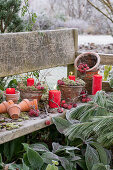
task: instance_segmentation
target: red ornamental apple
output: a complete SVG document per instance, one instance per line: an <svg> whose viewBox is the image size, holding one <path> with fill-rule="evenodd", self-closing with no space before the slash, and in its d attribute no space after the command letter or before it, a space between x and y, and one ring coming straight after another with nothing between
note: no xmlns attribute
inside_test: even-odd
<svg viewBox="0 0 113 170"><path fill-rule="evenodd" d="M83 97L82 102L85 103L87 99L85 97L84 99Z"/></svg>
<svg viewBox="0 0 113 170"><path fill-rule="evenodd" d="M37 117L40 115L37 113L35 113L34 116Z"/></svg>
<svg viewBox="0 0 113 170"><path fill-rule="evenodd" d="M45 125L50 125L51 123L51 121L50 120L46 120L45 123Z"/></svg>
<svg viewBox="0 0 113 170"><path fill-rule="evenodd" d="M40 81L39 83L38 81L37 86L41 85Z"/></svg>
<svg viewBox="0 0 113 170"><path fill-rule="evenodd" d="M69 111L72 107L72 105L68 105L67 109L68 107Z"/></svg>
<svg viewBox="0 0 113 170"><path fill-rule="evenodd" d="M86 95L84 94L83 93L82 98L86 98Z"/></svg>
<svg viewBox="0 0 113 170"><path fill-rule="evenodd" d="M86 100L87 102L91 101L91 98L87 98Z"/></svg>
<svg viewBox="0 0 113 170"><path fill-rule="evenodd" d="M68 105L66 103L62 106L66 109L67 109Z"/></svg>
<svg viewBox="0 0 113 170"><path fill-rule="evenodd" d="M41 86L39 84L37 87L38 90L41 90Z"/></svg>
<svg viewBox="0 0 113 170"><path fill-rule="evenodd" d="M75 103L74 102L73 107L77 107L77 104Z"/></svg>
<svg viewBox="0 0 113 170"><path fill-rule="evenodd" d="M65 104L66 103L65 100L62 100L62 104Z"/></svg>
<svg viewBox="0 0 113 170"><path fill-rule="evenodd" d="M44 87L42 85L41 90L44 90Z"/></svg>
<svg viewBox="0 0 113 170"><path fill-rule="evenodd" d="M32 116L30 117L34 116L35 112L35 110L34 109L30 109L29 114L29 116Z"/></svg>
<svg viewBox="0 0 113 170"><path fill-rule="evenodd" d="M85 90L82 90L80 94L86 94Z"/></svg>
<svg viewBox="0 0 113 170"><path fill-rule="evenodd" d="M60 113L63 113L63 108L59 108L56 110Z"/></svg>
<svg viewBox="0 0 113 170"><path fill-rule="evenodd" d="M63 107L65 105L61 103L61 105L59 106Z"/></svg>

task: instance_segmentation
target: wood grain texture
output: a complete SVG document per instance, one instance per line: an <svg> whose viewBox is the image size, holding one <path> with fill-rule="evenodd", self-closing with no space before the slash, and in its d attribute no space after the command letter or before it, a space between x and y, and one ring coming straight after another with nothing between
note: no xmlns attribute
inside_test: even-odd
<svg viewBox="0 0 113 170"><path fill-rule="evenodd" d="M45 121L48 120L50 120L52 122L52 117L61 117L65 118L65 111L64 113L60 114L62 113L58 114L60 113L53 114L49 114L49 116L45 117L47 118L42 119L39 117L31 120L30 118L30 120L26 120L20 123L22 126L17 129L14 129L9 131L7 130L3 132L0 132L0 144L2 144L17 138L33 132L48 126L45 125ZM52 124L54 123L50 123Z"/></svg>
<svg viewBox="0 0 113 170"><path fill-rule="evenodd" d="M102 84L102 89L106 92L113 92L113 88L111 88L108 81L103 81Z"/></svg>
<svg viewBox="0 0 113 170"><path fill-rule="evenodd" d="M65 65L73 63L75 58L75 42L74 37L78 37L76 32L76 36L74 36L76 31L78 30L70 29L62 29L60 30L44 31L30 32L16 33L0 34L0 77L22 73L23 73L36 70L44 69L53 67Z"/></svg>

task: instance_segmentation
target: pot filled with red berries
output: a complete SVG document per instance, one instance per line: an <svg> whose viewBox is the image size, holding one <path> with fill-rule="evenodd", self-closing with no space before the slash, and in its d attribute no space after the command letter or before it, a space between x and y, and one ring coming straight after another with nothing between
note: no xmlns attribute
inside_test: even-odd
<svg viewBox="0 0 113 170"><path fill-rule="evenodd" d="M20 95L21 99L29 99L30 100L37 99L39 102L42 96L42 94L44 94L47 90L47 86L45 82L40 82L36 83L32 86L27 86L27 83L25 81L21 81L23 82L18 83L18 88L20 92Z"/></svg>
<svg viewBox="0 0 113 170"><path fill-rule="evenodd" d="M85 85L85 82L81 79L77 78L75 81L68 79L70 78L62 78L62 79L57 81L57 83L58 87L61 92L62 99L66 101L66 103L76 103L80 96L80 94Z"/></svg>
<svg viewBox="0 0 113 170"><path fill-rule="evenodd" d="M86 87L85 87L87 90L89 95L90 94L92 93L92 83L93 75L98 74L99 67L100 61L100 56L96 53L92 52L89 52L81 54L75 59L74 65L77 70L77 75L86 82Z"/></svg>
<svg viewBox="0 0 113 170"><path fill-rule="evenodd" d="M79 76L83 76L87 78L92 78L93 75L98 73L100 61L100 56L96 53L92 52L88 52L86 53L80 54L75 60L74 64L76 69L77 69L77 70L79 74Z"/></svg>

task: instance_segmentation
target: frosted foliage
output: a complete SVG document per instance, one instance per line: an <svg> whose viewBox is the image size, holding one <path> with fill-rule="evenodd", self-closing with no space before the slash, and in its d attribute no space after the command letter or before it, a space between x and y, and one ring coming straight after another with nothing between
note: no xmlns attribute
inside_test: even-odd
<svg viewBox="0 0 113 170"><path fill-rule="evenodd" d="M77 27L79 31L79 33L94 34L113 34L112 32L113 28L113 23L110 21L98 11L88 3L88 0L29 0L30 8L30 10L36 12L38 17L37 16L37 21L35 26L34 29L35 31L37 28L42 29L55 29L61 27ZM89 0L92 2L98 7L102 10L107 13L106 10L108 11L108 9L106 9L104 4L102 4L102 0ZM113 2L112 0L108 0L111 2L112 7L113 9ZM110 13L111 17L113 18L113 13Z"/></svg>

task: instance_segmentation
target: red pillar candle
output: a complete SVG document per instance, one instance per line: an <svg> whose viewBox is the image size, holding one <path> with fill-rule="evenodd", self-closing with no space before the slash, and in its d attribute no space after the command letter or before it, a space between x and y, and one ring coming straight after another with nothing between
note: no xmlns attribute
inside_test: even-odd
<svg viewBox="0 0 113 170"><path fill-rule="evenodd" d="M33 86L34 84L34 79L32 78L28 78L27 81L27 86Z"/></svg>
<svg viewBox="0 0 113 170"><path fill-rule="evenodd" d="M73 75L69 75L69 77L67 77L71 80L74 80L75 82L75 76Z"/></svg>
<svg viewBox="0 0 113 170"><path fill-rule="evenodd" d="M97 74L98 75L94 75L93 77L92 90L92 95L95 95L98 90L99 92L102 88L102 76Z"/></svg>
<svg viewBox="0 0 113 170"><path fill-rule="evenodd" d="M75 82L75 75L73 75L73 72L69 72L69 76L67 77L71 80L74 80Z"/></svg>
<svg viewBox="0 0 113 170"><path fill-rule="evenodd" d="M57 90L50 90L49 93L49 107L52 108L58 108L58 104L60 107L61 97L61 91ZM53 99L53 103L52 101Z"/></svg>
<svg viewBox="0 0 113 170"><path fill-rule="evenodd" d="M7 88L6 90L6 94L15 94L15 88Z"/></svg>

